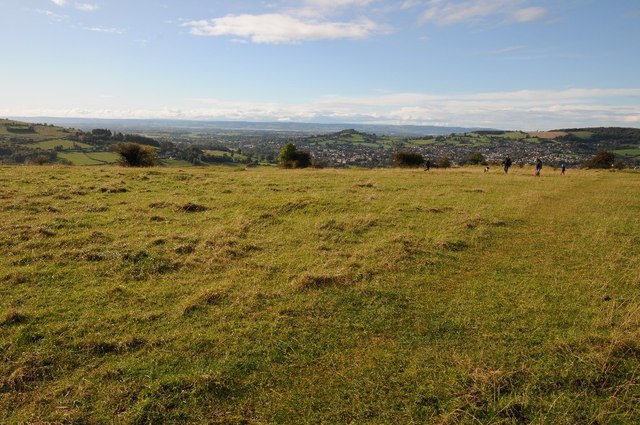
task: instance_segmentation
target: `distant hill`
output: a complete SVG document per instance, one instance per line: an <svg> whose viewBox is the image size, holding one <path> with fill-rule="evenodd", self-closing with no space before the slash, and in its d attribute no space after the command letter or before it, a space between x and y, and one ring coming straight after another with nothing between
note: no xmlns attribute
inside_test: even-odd
<svg viewBox="0 0 640 425"><path fill-rule="evenodd" d="M45 122L87 130L95 128L108 128L119 131L146 132L177 130L212 131L219 130L260 131L281 132L291 132L315 134L324 133L332 133L347 129L353 129L357 131L382 135L399 136L405 136L444 135L469 132L482 129L476 128L404 125L329 123L270 122L222 121L174 120L139 119L96 119L74 118L34 117L30 118L15 118L28 122Z"/></svg>
<svg viewBox="0 0 640 425"><path fill-rule="evenodd" d="M613 151L622 164L635 167L640 165L640 128L574 128L532 132L485 129L474 130L456 127L392 126L285 123L220 122L165 120L95 120L42 118L40 123L11 120L0 120L0 163L68 163L76 165L102 165L116 162L117 156L112 150L112 144L122 142L133 142L151 145L157 149L163 164L179 166L217 164L274 164L281 146L290 141L311 154L318 164L326 166L353 167L389 167L393 152L404 149L420 153L427 158L448 158L455 163L464 164L471 154L481 154L486 161L499 163L507 154L517 163L524 164L539 156L547 164L582 165L600 150ZM66 128L54 125L59 123L72 128Z"/></svg>

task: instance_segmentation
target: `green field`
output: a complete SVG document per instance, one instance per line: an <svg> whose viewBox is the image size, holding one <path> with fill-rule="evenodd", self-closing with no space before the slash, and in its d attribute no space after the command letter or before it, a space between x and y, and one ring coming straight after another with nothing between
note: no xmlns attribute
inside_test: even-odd
<svg viewBox="0 0 640 425"><path fill-rule="evenodd" d="M101 165L110 164L116 162L118 158L117 154L113 152L62 152L58 154L58 158L70 161L74 165Z"/></svg>
<svg viewBox="0 0 640 425"><path fill-rule="evenodd" d="M584 139L588 139L592 137L593 136L593 132L589 131L574 131L570 133L577 137Z"/></svg>
<svg viewBox="0 0 640 425"><path fill-rule="evenodd" d="M75 130L68 130L58 127L46 125L32 124L8 120L0 119L0 137L8 137L27 138L34 141L40 141L54 139L62 139L67 137ZM12 128L17 129L27 128L29 127L33 127L33 132L24 133L12 131L10 131Z"/></svg>
<svg viewBox="0 0 640 425"><path fill-rule="evenodd" d="M41 149L48 150L52 150L61 145L63 149L94 149L94 147L90 145L78 142L74 142L69 140L50 140L36 143L28 144L28 146Z"/></svg>
<svg viewBox="0 0 640 425"><path fill-rule="evenodd" d="M410 145L416 146L427 145L431 145L436 143L436 140L434 139L421 139L417 140L411 140L411 141Z"/></svg>
<svg viewBox="0 0 640 425"><path fill-rule="evenodd" d="M638 149L630 149L616 150L613 152L617 155L623 155L627 156L636 157L640 156L640 148Z"/></svg>
<svg viewBox="0 0 640 425"><path fill-rule="evenodd" d="M527 139L528 137L527 133L526 133L519 131L515 131L511 132L507 132L502 135L502 137L517 140Z"/></svg>
<svg viewBox="0 0 640 425"><path fill-rule="evenodd" d="M225 155L229 156L227 157L232 157L238 160L243 161L247 159L246 155L239 154L235 152L231 152L218 150L203 150L206 154L218 157L222 157Z"/></svg>
<svg viewBox="0 0 640 425"><path fill-rule="evenodd" d="M211 423L215 424L314 423L530 423L551 424L640 423L640 173L569 170L567 177L544 171L542 178L533 178L530 168L515 169L507 175L470 168L443 170L293 170L210 167L135 169L114 167L0 166L0 423Z"/></svg>

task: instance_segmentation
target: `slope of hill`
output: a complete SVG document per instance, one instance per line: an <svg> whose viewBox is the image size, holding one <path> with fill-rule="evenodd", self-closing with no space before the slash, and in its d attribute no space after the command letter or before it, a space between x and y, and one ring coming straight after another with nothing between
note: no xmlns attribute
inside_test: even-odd
<svg viewBox="0 0 640 425"><path fill-rule="evenodd" d="M292 141L312 154L318 164L335 167L390 167L392 153L403 148L416 151L431 159L448 158L463 165L470 155L479 153L490 162L500 163L506 155L510 155L515 163L526 164L540 156L546 164L557 166L561 164L576 165L585 164L598 150L612 150L626 166L640 166L640 130L631 128L608 128L572 129L537 132L486 130L434 136L425 135L410 137L362 132L355 129L345 129L332 133L312 134L274 130L226 130L214 123L202 123L206 127L189 129L180 121L181 127L169 128L148 133L149 137L121 133L114 129L93 129L87 132L57 127L4 120L0 120L0 162L19 163L45 159L50 162L65 162L80 165L96 165L113 163L117 156L109 151L112 144L123 140L153 145L167 165L183 164L202 165L221 163L237 164L274 162L282 145ZM144 128L137 128L135 132L144 132Z"/></svg>
<svg viewBox="0 0 640 425"><path fill-rule="evenodd" d="M10 120L0 119L0 163L50 162L48 163L60 162L81 165L101 165L114 163L118 156L111 152L109 147L103 144L87 143L83 143L85 136L82 131L58 127L51 124L34 124Z"/></svg>
<svg viewBox="0 0 640 425"><path fill-rule="evenodd" d="M178 170L65 167L0 166L0 356L0 423L593 423L600 421L631 424L640 422L640 302L637 295L640 278L640 205L638 173L574 171L563 177L544 168L541 179L517 168L507 176L474 168L430 172L389 170L310 170L187 168Z"/></svg>
<svg viewBox="0 0 640 425"><path fill-rule="evenodd" d="M176 130L201 132L206 131L226 131L277 132L284 132L308 134L329 133L339 132L347 128L352 128L361 132L375 133L392 136L403 136L442 135L474 131L474 128L434 126L361 124L337 123L270 122L224 121L214 121L135 119L91 119L69 118L38 117L34 118L16 118L23 121L32 122L49 122L64 126L70 126L86 130L90 130L94 128L108 128L123 132L140 132L151 133L172 131Z"/></svg>

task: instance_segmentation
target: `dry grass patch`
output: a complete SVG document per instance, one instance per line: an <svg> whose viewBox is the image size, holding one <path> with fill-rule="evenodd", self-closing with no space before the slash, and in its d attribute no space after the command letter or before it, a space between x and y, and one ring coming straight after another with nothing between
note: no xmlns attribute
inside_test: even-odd
<svg viewBox="0 0 640 425"><path fill-rule="evenodd" d="M338 273L317 273L305 272L292 281L292 285L296 290L300 291L315 290L332 287L341 286L347 286L351 284L348 274Z"/></svg>
<svg viewBox="0 0 640 425"><path fill-rule="evenodd" d="M205 309L210 306L218 305L222 303L225 298L224 294L214 290L210 289L205 289L200 293L189 299L186 302L182 308L182 315L184 316L189 315L197 311Z"/></svg>
<svg viewBox="0 0 640 425"><path fill-rule="evenodd" d="M29 316L21 312L14 308L10 308L5 314L0 324L2 326L9 326L21 324L25 323L29 320Z"/></svg>

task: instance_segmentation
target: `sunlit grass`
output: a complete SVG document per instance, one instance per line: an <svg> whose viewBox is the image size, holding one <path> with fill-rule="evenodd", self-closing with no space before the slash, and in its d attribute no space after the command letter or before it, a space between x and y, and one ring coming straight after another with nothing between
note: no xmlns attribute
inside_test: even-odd
<svg viewBox="0 0 640 425"><path fill-rule="evenodd" d="M528 168L516 168L508 175L475 169L441 170L298 170L225 168L131 169L112 167L0 167L0 389L0 423L81 422L327 423L522 422L554 423L609 422L636 423L640 418L640 345L640 220L640 173L571 171L564 177L546 171L537 179Z"/></svg>

